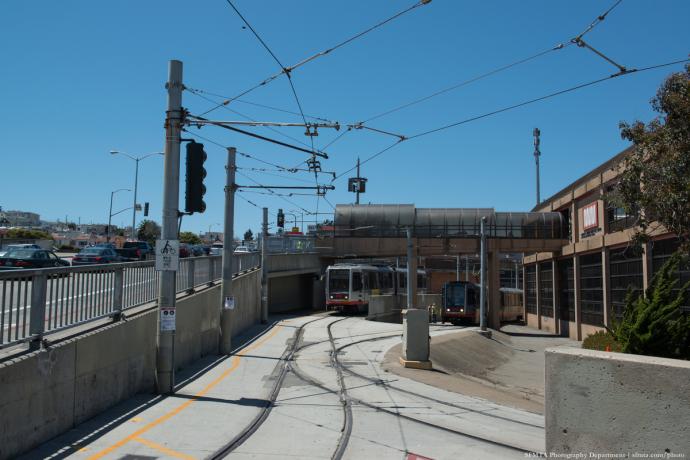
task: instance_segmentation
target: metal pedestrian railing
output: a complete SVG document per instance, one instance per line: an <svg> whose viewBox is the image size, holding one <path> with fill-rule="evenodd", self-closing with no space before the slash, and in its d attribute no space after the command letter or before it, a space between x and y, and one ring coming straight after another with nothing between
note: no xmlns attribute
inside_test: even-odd
<svg viewBox="0 0 690 460"><path fill-rule="evenodd" d="M155 270L155 260L103 265L24 270L20 269L0 271L0 349L22 342L30 341L34 347L38 347L43 335L105 317L120 318L123 311L157 300L159 272ZM210 256L181 259L176 278L176 292L192 292L198 287L222 278L222 256ZM233 261L233 273L238 273L248 269L260 266L260 254L256 253L234 254Z"/></svg>

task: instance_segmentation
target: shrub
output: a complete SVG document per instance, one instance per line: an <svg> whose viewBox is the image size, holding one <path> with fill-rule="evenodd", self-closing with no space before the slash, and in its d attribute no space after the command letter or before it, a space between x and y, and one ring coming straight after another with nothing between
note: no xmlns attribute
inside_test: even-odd
<svg viewBox="0 0 690 460"><path fill-rule="evenodd" d="M597 333L591 334L584 339L582 344L582 348L595 350L606 351L608 346L609 347L608 351L613 351L618 352L622 351L621 344L617 342L612 333L608 331L598 331Z"/></svg>
<svg viewBox="0 0 690 460"><path fill-rule="evenodd" d="M622 320L618 323L614 323L608 332L621 346L622 352L645 355L690 360L690 314L684 313L681 309L690 281L681 287L677 293L672 292L678 281L677 272L682 260L682 254L676 253L666 262L654 277L644 297L635 298L630 292L626 300L626 306Z"/></svg>

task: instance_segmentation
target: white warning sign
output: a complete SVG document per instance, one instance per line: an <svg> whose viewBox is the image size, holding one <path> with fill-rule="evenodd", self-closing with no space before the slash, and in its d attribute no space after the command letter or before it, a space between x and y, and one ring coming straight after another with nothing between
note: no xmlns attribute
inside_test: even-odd
<svg viewBox="0 0 690 460"><path fill-rule="evenodd" d="M176 309L168 307L161 307L160 310L160 331L176 331Z"/></svg>

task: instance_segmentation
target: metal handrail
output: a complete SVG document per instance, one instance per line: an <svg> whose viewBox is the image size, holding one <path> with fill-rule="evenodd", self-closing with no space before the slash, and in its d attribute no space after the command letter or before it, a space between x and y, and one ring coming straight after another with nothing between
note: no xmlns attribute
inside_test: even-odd
<svg viewBox="0 0 690 460"><path fill-rule="evenodd" d="M6 270L0 271L0 349L23 342L30 342L32 348L38 348L43 337L47 333L77 326L94 320L111 317L119 321L122 312L156 300L158 295L158 273L155 269L155 260L84 266ZM221 278L222 256L205 256L180 259L180 264L176 277L176 292L192 292L201 285L209 285ZM260 255L255 253L233 255L233 274L260 266Z"/></svg>

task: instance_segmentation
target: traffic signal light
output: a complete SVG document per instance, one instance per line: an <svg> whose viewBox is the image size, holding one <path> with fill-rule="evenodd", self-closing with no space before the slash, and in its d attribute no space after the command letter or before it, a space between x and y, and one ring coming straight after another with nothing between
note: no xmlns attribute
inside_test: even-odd
<svg viewBox="0 0 690 460"><path fill-rule="evenodd" d="M145 217L148 216L149 212L149 202L145 202L144 207L144 215Z"/></svg>
<svg viewBox="0 0 690 460"><path fill-rule="evenodd" d="M277 221L277 226L281 228L285 227L284 226L285 217L282 209L280 209L278 210Z"/></svg>
<svg viewBox="0 0 690 460"><path fill-rule="evenodd" d="M206 171L204 167L204 163L207 157L203 144L192 141L186 144L186 180L185 203L185 211L189 213L199 212L204 213L206 206L203 197L206 191L206 188L203 182L206 175Z"/></svg>

